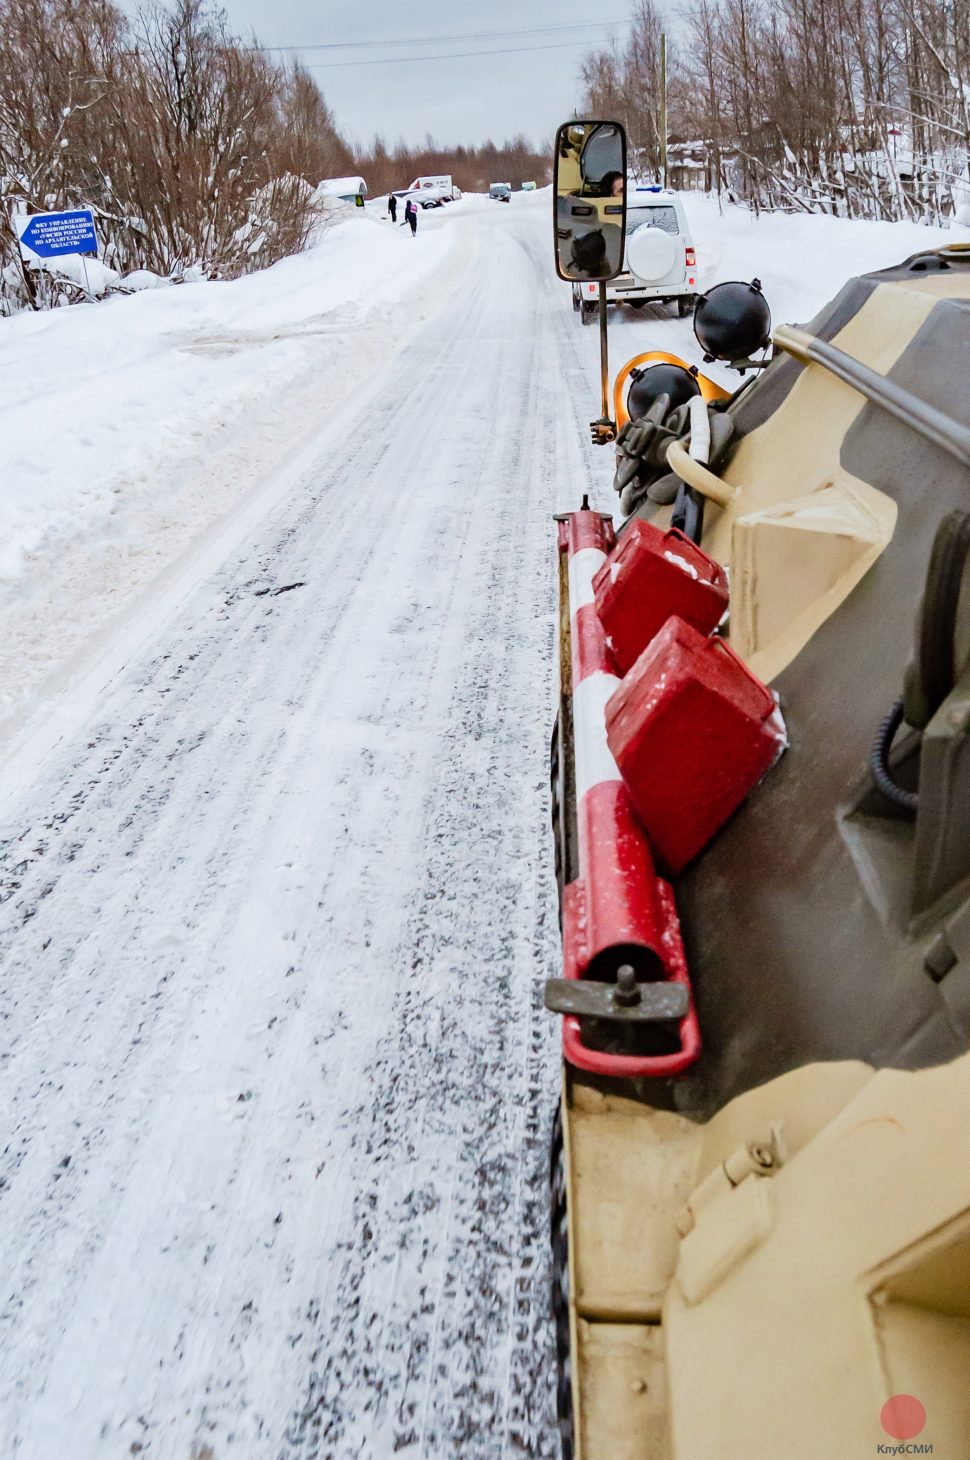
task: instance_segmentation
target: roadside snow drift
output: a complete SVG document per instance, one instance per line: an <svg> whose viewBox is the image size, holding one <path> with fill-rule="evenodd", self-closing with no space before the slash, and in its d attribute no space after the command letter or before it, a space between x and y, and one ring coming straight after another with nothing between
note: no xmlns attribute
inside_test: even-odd
<svg viewBox="0 0 970 1460"><path fill-rule="evenodd" d="M433 285L451 248L452 228L423 229L417 240L382 219L350 213L305 253L237 281L151 289L129 298L0 320L0 626L0 714L83 640L85 633L123 607L128 594L167 565L314 426L318 427L438 303Z"/></svg>
<svg viewBox="0 0 970 1460"><path fill-rule="evenodd" d="M760 279L774 323L805 324L851 277L888 267L916 253L951 243L970 241L970 230L954 223L949 229L923 227L919 224L849 220L814 214L759 214L726 202L721 207L715 197L690 192L681 194L697 256L699 292L724 281ZM701 366L703 357L693 333L692 318L679 319L670 306L658 304L636 312L622 306L610 309L611 359L614 367L640 351L663 348ZM742 383L738 374L716 363L702 365L705 373L733 391ZM589 357L599 350L595 331L587 329ZM561 285L567 309L569 299L568 285Z"/></svg>
<svg viewBox="0 0 970 1460"><path fill-rule="evenodd" d="M343 334L372 308L409 292L448 251L447 235L439 231L416 242L386 224L351 217L332 228L314 248L263 271L229 283L197 283L44 314L22 314L0 324L0 592L24 569L28 556L87 530L121 531L141 495L179 487L173 478L160 482L154 470L159 457L187 459L198 456L207 430L233 412L241 415L251 397L282 391L307 363L306 339L330 332Z"/></svg>
<svg viewBox="0 0 970 1460"><path fill-rule="evenodd" d="M920 251L970 239L970 229L955 225L948 229L925 227L919 224L849 220L815 214L753 213L742 207L726 203L720 212L716 198L687 192L683 197L698 254L701 288L726 280L760 278L776 324L805 322L853 276L891 266Z"/></svg>

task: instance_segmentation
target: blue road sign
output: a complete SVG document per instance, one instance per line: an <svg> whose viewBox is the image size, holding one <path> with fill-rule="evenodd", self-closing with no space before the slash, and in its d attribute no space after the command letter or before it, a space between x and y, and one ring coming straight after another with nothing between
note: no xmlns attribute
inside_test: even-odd
<svg viewBox="0 0 970 1460"><path fill-rule="evenodd" d="M50 258L68 254L97 253L97 243L93 215L90 210L75 210L64 212L35 214L19 220L19 232L22 245L41 258Z"/></svg>

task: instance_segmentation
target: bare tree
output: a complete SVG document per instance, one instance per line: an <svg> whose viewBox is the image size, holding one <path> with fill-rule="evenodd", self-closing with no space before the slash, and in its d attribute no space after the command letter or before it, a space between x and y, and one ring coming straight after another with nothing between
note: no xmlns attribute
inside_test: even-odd
<svg viewBox="0 0 970 1460"><path fill-rule="evenodd" d="M12 221L15 213L85 206L96 212L106 262L122 271L144 266L166 275L197 264L212 276L232 276L303 247L317 218L312 193L322 177L350 169L354 161L318 88L304 69L276 66L255 46L244 46L228 32L224 15L204 0L153 0L130 21L107 0L0 0L0 309L49 302L51 275L23 265Z"/></svg>
<svg viewBox="0 0 970 1460"><path fill-rule="evenodd" d="M685 45L670 57L668 107L673 148L690 148L707 188L726 189L755 207L834 212L847 216L946 219L957 199L970 199L970 0L771 0L694 0L685 17ZM651 0L635 0L627 45L588 53L580 68L584 109L620 118L628 128L636 156L652 163L651 138L656 126L660 18Z"/></svg>

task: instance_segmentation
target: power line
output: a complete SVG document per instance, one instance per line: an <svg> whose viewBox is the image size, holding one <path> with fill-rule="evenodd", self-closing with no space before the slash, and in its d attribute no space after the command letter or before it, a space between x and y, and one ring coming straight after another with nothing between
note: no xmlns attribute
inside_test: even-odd
<svg viewBox="0 0 970 1460"><path fill-rule="evenodd" d="M584 43L577 39L569 42L527 47L515 47L492 50L480 50L432 55L346 61L307 63L308 69L334 69L351 66L374 66L405 63L409 64L426 61L437 61L467 57L525 54L531 52L558 49L573 48Z"/></svg>
<svg viewBox="0 0 970 1460"><path fill-rule="evenodd" d="M382 40L372 40L323 43L301 43L278 46L255 46L250 49L268 52L300 50L323 50L379 48L395 45L434 44L474 39L510 38L516 35L530 35L577 30L599 29L612 26L627 24L625 19L581 23L472 32L448 33L418 37L390 38ZM497 54L497 52L484 52L481 54Z"/></svg>

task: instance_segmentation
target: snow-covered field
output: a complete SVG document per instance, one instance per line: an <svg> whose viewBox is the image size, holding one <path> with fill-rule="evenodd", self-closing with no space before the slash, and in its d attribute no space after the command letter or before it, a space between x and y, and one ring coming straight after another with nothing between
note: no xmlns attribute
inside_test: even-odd
<svg viewBox="0 0 970 1460"><path fill-rule="evenodd" d="M556 916L547 799L548 735L555 693L553 512L579 503L613 508L610 454L589 446L587 420L597 412L597 331L582 328L551 268L547 194L420 218L418 242L376 220L349 220L311 255L239 284L191 288L1 325L6 575L0 609L9 668L29 652L54 679L39 690L0 782L0 1230L0 1451L19 1460L457 1460L551 1460L556 1452L544 1184L550 1116L558 1085L558 1027L541 1010L541 981L557 964ZM807 319L851 270L888 264L934 237L796 217L751 221L697 199L690 204L705 279L760 276L777 319ZM697 355L688 323L659 308L616 319L613 363L652 345ZM100 604L100 647L69 675L59 665L90 641L100 582L110 583L115 620Z"/></svg>

